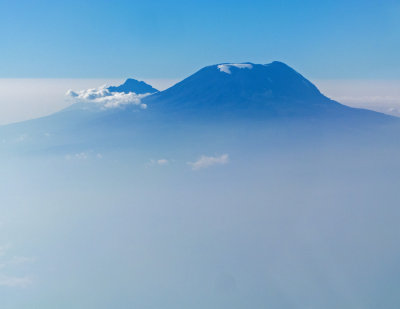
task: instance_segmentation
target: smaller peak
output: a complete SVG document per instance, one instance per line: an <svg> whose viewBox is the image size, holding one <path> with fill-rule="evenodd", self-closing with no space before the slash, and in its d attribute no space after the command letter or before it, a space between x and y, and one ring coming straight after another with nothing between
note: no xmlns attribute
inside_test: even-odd
<svg viewBox="0 0 400 309"><path fill-rule="evenodd" d="M121 92L128 93L133 92L137 94L141 94L154 93L159 91L150 85L146 83L143 81L139 81L135 79L131 78L128 78L122 85L118 86L111 86L107 88L110 92Z"/></svg>
<svg viewBox="0 0 400 309"><path fill-rule="evenodd" d="M143 83L143 81L139 81L135 79L131 78L127 78L123 84L136 83Z"/></svg>
<svg viewBox="0 0 400 309"><path fill-rule="evenodd" d="M141 81L131 78L127 78L123 84L123 85L136 84L147 84L143 81Z"/></svg>

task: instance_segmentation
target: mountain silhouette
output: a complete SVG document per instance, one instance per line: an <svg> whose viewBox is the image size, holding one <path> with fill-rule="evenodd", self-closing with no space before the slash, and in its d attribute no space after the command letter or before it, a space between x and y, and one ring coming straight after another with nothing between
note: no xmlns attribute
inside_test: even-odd
<svg viewBox="0 0 400 309"><path fill-rule="evenodd" d="M128 78L124 83L119 86L111 86L107 88L110 92L119 92L128 93L133 92L137 94L140 94L155 93L159 91L150 85L142 81L140 81L130 78Z"/></svg>
<svg viewBox="0 0 400 309"><path fill-rule="evenodd" d="M393 119L393 117L367 110L348 107L326 97L308 80L293 69L281 62L276 61L269 64L256 64L250 63L232 64L226 63L209 66L202 69L167 90L155 94L144 99L150 109L155 109L166 115L171 114L192 118L250 117L270 119L275 118L324 118L368 120L375 121Z"/></svg>
<svg viewBox="0 0 400 309"><path fill-rule="evenodd" d="M218 127L221 136L226 136L234 132L248 132L248 128L253 127L257 132L286 132L291 135L295 132L302 132L302 140L310 139L311 136L334 135L341 130L342 137L357 132L366 132L363 137L367 141L372 134L378 136L378 127L391 132L398 132L399 120L395 117L373 111L348 107L326 97L310 81L282 62L273 62L269 64L242 63L238 64L223 63L206 67L164 91L159 91L145 83L130 79L120 86L108 88L103 97L80 101L61 111L45 117L0 127L0 137L3 142L1 146L14 145L20 149L39 149L88 147L95 148L99 146L111 149L120 145L137 146L140 140L144 143L150 140L156 143L172 143L180 138L186 139L190 131L202 136L202 128L208 128L207 138L211 138L216 133L210 129ZM114 100L121 100L123 104L114 104ZM287 138L273 137L280 142ZM113 104L106 104L101 100L108 100Z"/></svg>

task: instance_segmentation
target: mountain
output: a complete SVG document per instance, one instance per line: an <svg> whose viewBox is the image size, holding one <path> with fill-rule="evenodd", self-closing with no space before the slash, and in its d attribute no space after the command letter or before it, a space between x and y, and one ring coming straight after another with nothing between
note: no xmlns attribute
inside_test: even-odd
<svg viewBox="0 0 400 309"><path fill-rule="evenodd" d="M248 63L234 64L224 63L206 67L168 89L148 97L144 101L149 107L158 110L163 114L194 118L240 118L247 117L260 119L294 118L299 119L303 118L324 119L328 118L376 121L393 119L393 117L367 110L351 108L330 99L325 96L309 81L293 69L281 62L276 61L269 64L258 64Z"/></svg>
<svg viewBox="0 0 400 309"><path fill-rule="evenodd" d="M232 64L226 63L209 66L202 69L168 89L159 92L149 85L129 78L122 86L91 90L74 94L76 98L83 98L67 108L50 116L1 127L0 132L1 148L14 145L19 149L38 149L102 147L110 149L121 146L138 147L140 139L144 143L151 141L156 144L178 142L180 137L188 141L194 138L196 132L198 139L214 139L218 130L221 140L229 136L233 138L232 131L246 138L256 133L260 140L268 139L263 134L267 131L274 134L277 142L288 141L286 137L278 138L275 134L291 135L292 142L297 132L301 132L302 140L309 139L313 136L331 136L340 131L343 137L353 132L365 132L367 142L371 135L379 136L377 128L385 127L385 131L398 132L398 118L373 111L348 107L326 97L310 81L282 62L273 62L267 65L250 63ZM252 133L248 133L248 128L253 128ZM395 128L386 129L394 124Z"/></svg>
<svg viewBox="0 0 400 309"><path fill-rule="evenodd" d="M122 85L118 86L111 86L107 88L110 92L119 92L128 93L133 92L137 94L145 94L150 93L150 94L158 92L158 90L154 88L150 85L144 82L129 78Z"/></svg>

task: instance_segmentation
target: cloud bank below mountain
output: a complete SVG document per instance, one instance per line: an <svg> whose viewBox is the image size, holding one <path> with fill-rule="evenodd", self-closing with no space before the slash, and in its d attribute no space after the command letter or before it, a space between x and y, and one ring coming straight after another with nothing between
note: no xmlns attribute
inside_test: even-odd
<svg viewBox="0 0 400 309"><path fill-rule="evenodd" d="M110 92L106 85L96 88L92 88L76 92L72 90L68 90L66 94L68 97L74 100L74 102L95 103L100 105L105 108L114 108L123 107L127 105L136 105L142 109L146 109L147 105L141 102L143 98L150 94L137 94L133 92L126 93L122 92Z"/></svg>

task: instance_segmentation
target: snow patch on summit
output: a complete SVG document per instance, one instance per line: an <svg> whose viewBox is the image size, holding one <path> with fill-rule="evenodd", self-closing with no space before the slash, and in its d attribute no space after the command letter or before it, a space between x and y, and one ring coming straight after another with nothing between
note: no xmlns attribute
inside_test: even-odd
<svg viewBox="0 0 400 309"><path fill-rule="evenodd" d="M241 69L252 69L253 67L253 65L251 64L221 64L217 66L221 73L222 72L229 74L231 74L231 67L235 67Z"/></svg>

